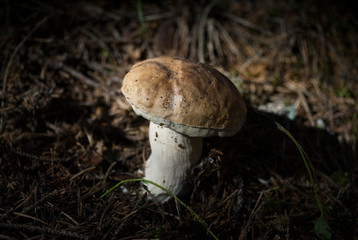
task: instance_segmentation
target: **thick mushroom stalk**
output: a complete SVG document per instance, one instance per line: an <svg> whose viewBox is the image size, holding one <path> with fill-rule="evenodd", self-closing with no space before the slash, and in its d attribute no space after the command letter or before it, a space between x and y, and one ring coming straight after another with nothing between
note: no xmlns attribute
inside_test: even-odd
<svg viewBox="0 0 358 240"><path fill-rule="evenodd" d="M193 167L200 160L202 149L202 137L190 137L176 132L163 126L150 122L149 131L149 138L152 152L145 166L145 179L152 181L162 186L177 195L185 194L189 188L190 174ZM152 184L148 184L147 187L150 192L156 199L165 202L171 197L166 193Z"/></svg>

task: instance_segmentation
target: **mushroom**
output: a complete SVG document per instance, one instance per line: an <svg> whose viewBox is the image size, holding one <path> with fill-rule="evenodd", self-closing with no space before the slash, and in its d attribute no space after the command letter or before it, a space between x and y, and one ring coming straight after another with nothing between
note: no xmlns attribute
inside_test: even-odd
<svg viewBox="0 0 358 240"><path fill-rule="evenodd" d="M151 154L145 165L145 179L152 181L164 187L176 195L184 195L189 188L191 169L197 164L201 157L203 141L203 137L218 136L225 137L234 135L241 129L246 117L246 106L240 94L232 82L222 74L209 65L168 57L159 57L140 62L134 65L123 79L122 92L132 107L135 113L142 116L150 121L149 132L149 137L151 148ZM171 197L160 189L148 183L147 188L154 197L164 203Z"/></svg>

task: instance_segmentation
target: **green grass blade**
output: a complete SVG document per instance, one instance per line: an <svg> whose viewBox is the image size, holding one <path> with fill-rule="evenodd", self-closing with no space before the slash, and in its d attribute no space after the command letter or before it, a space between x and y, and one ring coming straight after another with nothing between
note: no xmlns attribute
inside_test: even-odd
<svg viewBox="0 0 358 240"><path fill-rule="evenodd" d="M143 14L142 7L142 2L141 0L137 0L137 13L139 21L141 25L141 33L144 33L146 31L146 27Z"/></svg>
<svg viewBox="0 0 358 240"><path fill-rule="evenodd" d="M143 182L149 184L151 184L159 188L168 194L172 197L184 207L192 214L197 218L197 219L204 227L212 237L216 240L218 240L218 239L214 233L210 230L206 222L196 213L186 204L177 197L176 196L176 195L167 189L158 184L153 182L149 180L143 179L126 179L116 184L99 197L102 198L104 197L122 184L126 183L127 182Z"/></svg>
<svg viewBox="0 0 358 240"><path fill-rule="evenodd" d="M313 229L317 236L318 236L322 239L330 239L332 234L331 235L330 228L327 221L325 221L324 216L323 208L318 194L317 187L314 181L312 173L310 167L308 163L309 160L306 158L306 154L302 148L289 131L286 129L281 125L275 121L275 123L278 129L287 135L294 143L298 149L302 158L309 176L311 184L312 185L316 201L318 207L320 212L320 216L316 221Z"/></svg>
<svg viewBox="0 0 358 240"><path fill-rule="evenodd" d="M297 141L295 139L290 132L281 125L275 121L275 123L279 130L286 134L294 143L298 149L302 158L309 176L310 181L313 188L314 193L317 205L321 213L322 215L323 213L323 208L318 195L317 187L313 178L313 176L310 168L308 162L308 160L304 151Z"/></svg>

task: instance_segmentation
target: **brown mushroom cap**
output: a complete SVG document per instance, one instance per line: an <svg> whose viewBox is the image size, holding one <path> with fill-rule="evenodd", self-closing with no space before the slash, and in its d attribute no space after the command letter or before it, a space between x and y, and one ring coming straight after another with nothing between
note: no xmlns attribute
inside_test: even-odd
<svg viewBox="0 0 358 240"><path fill-rule="evenodd" d="M160 57L140 62L134 65L124 78L121 90L136 113L157 124L165 126L173 130L192 137L223 136L230 136L239 131L245 120L246 116L246 106L240 94L232 82L222 74L212 67L205 64L197 64L186 60L182 60L168 57Z"/></svg>

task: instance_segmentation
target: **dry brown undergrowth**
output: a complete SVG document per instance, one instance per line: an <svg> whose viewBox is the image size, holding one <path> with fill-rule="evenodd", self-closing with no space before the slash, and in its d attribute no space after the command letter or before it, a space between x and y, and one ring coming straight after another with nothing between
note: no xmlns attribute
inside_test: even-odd
<svg viewBox="0 0 358 240"><path fill-rule="evenodd" d="M0 6L1 38L0 175L0 237L5 239L50 238L120 239L149 238L174 239L205 239L207 235L198 222L185 210L177 207L174 201L162 205L155 202L146 202L135 194L140 185L132 184L124 186L130 193L118 191L102 201L98 197L108 188L123 179L142 176L138 171L150 153L147 137L147 122L133 113L119 91L122 78L135 61L166 54L210 63L232 79L242 93L250 109L246 125L238 135L228 139L206 139L202 163L193 172L193 192L183 200L210 225L212 231L221 239L311 239L317 236L312 231L318 212L303 164L295 146L276 128L271 119L277 120L290 130L306 151L311 161L333 239L350 239L357 235L357 159L355 154L358 134L357 73L357 21L353 10L343 6L346 2L293 1L289 4L281 1L212 1L205 4L170 1L154 3L142 2L144 25L138 20L138 6L135 2L76 2L6 1ZM268 103L297 113L294 120L257 111L269 107Z"/></svg>

